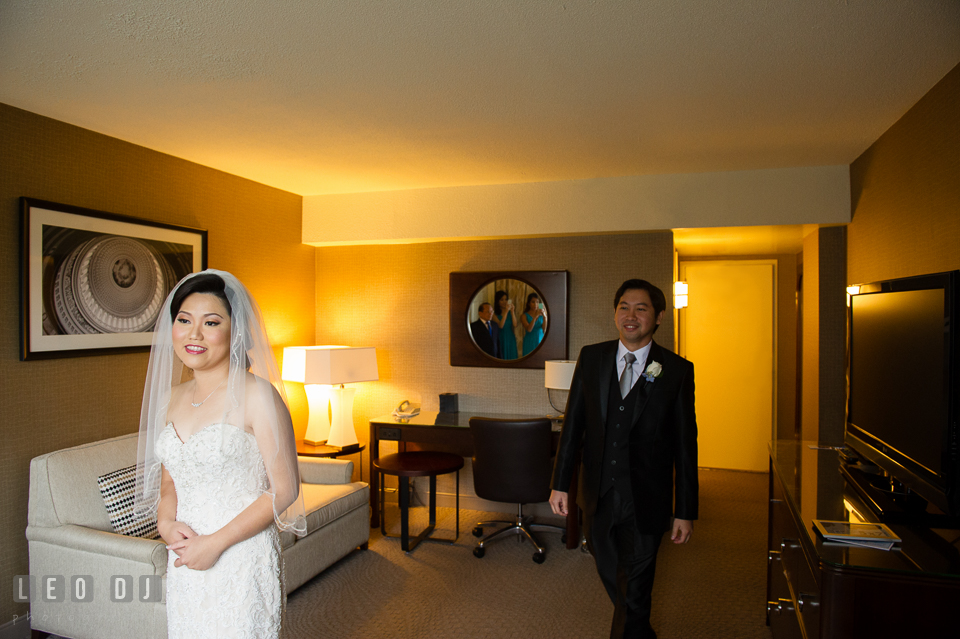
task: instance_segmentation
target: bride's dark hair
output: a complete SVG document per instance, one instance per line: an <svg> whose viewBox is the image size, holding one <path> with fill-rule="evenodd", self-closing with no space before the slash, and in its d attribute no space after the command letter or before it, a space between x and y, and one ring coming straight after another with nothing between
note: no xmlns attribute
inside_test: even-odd
<svg viewBox="0 0 960 639"><path fill-rule="evenodd" d="M227 297L225 282L220 276L214 274L206 273L195 276L183 283L177 290L172 298L170 307L171 319L175 321L185 299L195 293L200 293L213 295L222 301L228 313L232 317L231 305Z"/></svg>

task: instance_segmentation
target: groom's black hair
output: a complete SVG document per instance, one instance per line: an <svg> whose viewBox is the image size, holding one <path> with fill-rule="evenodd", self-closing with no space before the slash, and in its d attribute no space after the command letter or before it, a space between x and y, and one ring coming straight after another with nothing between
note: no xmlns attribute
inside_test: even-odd
<svg viewBox="0 0 960 639"><path fill-rule="evenodd" d="M617 308L624 293L628 290L643 290L647 292L651 299L653 305L655 317L666 310L666 301L663 291L656 286L645 280L639 279L631 279L624 282L617 290L614 300L614 308ZM659 325L654 328L655 333Z"/></svg>
<svg viewBox="0 0 960 639"><path fill-rule="evenodd" d="M220 276L210 273L205 273L193 277L181 285L173 296L170 309L171 319L175 321L185 299L195 293L201 293L213 295L222 301L229 315L232 316L232 309L225 292L225 282Z"/></svg>

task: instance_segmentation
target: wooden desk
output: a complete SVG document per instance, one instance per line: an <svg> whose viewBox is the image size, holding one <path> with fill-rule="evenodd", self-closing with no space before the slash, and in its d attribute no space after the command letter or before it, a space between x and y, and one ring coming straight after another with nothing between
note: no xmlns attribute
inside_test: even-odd
<svg viewBox="0 0 960 639"><path fill-rule="evenodd" d="M371 528L380 526L379 503L379 472L372 462L379 457L379 441L397 441L401 451L405 450L408 441L423 449L454 453L463 457L473 457L473 442L469 427L470 418L477 417L527 419L544 417L540 415L469 413L463 412L453 413L421 412L418 416L405 420L397 420L391 415L381 416L370 420L370 444L371 451L369 456L371 521ZM567 518L567 548L578 548L580 539L577 509L571 508ZM577 480L574 476L569 492L571 504L576 502ZM559 441L559 430L554 430L554 447Z"/></svg>

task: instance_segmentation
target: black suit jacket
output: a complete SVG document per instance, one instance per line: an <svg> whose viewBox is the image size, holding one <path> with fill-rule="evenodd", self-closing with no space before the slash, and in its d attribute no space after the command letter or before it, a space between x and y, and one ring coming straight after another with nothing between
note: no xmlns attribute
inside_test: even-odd
<svg viewBox="0 0 960 639"><path fill-rule="evenodd" d="M653 342L645 367L656 361L662 365L662 375L651 382L642 377L635 383L641 385L634 410L634 423L629 436L630 476L638 530L644 534L659 534L670 528L670 517L693 520L698 516L697 431L694 405L694 375L692 363ZM552 489L567 492L574 474L577 450L582 451L578 496L578 503L589 518L595 513L598 501L610 385L616 382L616 360L618 340L585 346L580 353L571 385L552 481Z"/></svg>
<svg viewBox="0 0 960 639"><path fill-rule="evenodd" d="M492 356L498 357L498 351L497 342L493 337L484 324L482 320L479 319L471 323L470 327L474 339L477 344L483 351ZM492 327L496 325L491 323Z"/></svg>

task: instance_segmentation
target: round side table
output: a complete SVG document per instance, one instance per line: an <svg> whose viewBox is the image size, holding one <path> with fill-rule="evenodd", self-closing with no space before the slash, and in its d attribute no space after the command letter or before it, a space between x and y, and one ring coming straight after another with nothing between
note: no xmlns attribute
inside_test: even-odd
<svg viewBox="0 0 960 639"><path fill-rule="evenodd" d="M373 460L373 464L380 472L380 512L381 534L386 537L397 537L386 532L383 495L385 475L396 475L399 480L398 498L401 522L401 550L409 553L422 541L440 541L454 544L459 536L459 471L464 467L464 458L450 453L429 451L411 451L385 455ZM437 475L456 473L456 535L452 538L433 537L436 521L436 487ZM409 532L409 478L429 476L429 524L423 531L411 540Z"/></svg>

